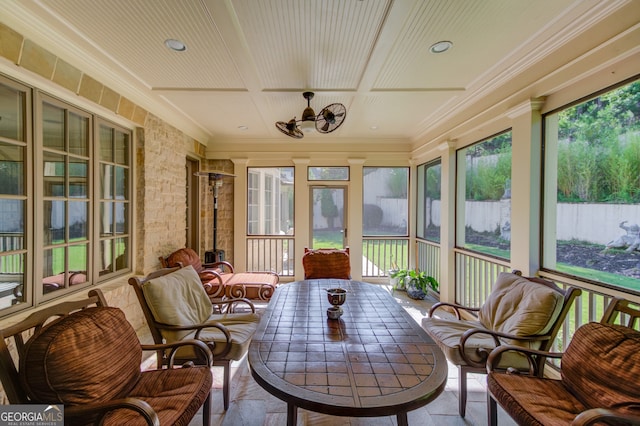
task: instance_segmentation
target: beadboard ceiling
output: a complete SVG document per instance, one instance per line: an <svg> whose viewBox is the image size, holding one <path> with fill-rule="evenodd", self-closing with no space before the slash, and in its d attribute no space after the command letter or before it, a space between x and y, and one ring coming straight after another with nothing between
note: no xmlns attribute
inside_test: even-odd
<svg viewBox="0 0 640 426"><path fill-rule="evenodd" d="M96 78L205 143L289 140L275 128L274 123L300 117L306 104L301 92L308 90L316 92L311 104L317 113L327 104L339 102L348 108L344 125L331 134L308 133L304 139L361 140L370 143L392 139L417 141L454 112L478 102L492 88L521 77L530 66L584 29L596 10L619 7L626 2L589 0L148 0L4 0L1 8L6 20L20 32ZM453 47L445 53L431 54L428 47L441 40L452 41ZM188 50L179 53L165 48L164 41L170 38L184 41Z"/></svg>

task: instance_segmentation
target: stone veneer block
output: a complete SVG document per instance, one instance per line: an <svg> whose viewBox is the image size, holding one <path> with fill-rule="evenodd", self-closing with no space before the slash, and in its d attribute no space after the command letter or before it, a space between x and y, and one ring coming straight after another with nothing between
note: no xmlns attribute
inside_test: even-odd
<svg viewBox="0 0 640 426"><path fill-rule="evenodd" d="M55 55L45 49L34 43L31 40L25 39L19 65L47 79L51 79L53 74L57 58Z"/></svg>
<svg viewBox="0 0 640 426"><path fill-rule="evenodd" d="M22 35L16 32L10 28L0 23L0 40L3 40L0 44L0 56L4 57L16 64L18 64L24 39Z"/></svg>
<svg viewBox="0 0 640 426"><path fill-rule="evenodd" d="M88 99L97 104L99 104L103 89L103 85L98 81L87 75L88 74L83 74L80 85L80 88L78 94Z"/></svg>
<svg viewBox="0 0 640 426"><path fill-rule="evenodd" d="M70 64L58 58L52 80L59 85L77 94L82 75L82 72Z"/></svg>
<svg viewBox="0 0 640 426"><path fill-rule="evenodd" d="M147 115L148 112L144 109L136 105L134 111L133 118L132 116L132 121L142 126L144 126Z"/></svg>
<svg viewBox="0 0 640 426"><path fill-rule="evenodd" d="M104 86L101 99L100 104L106 108L114 112L117 112L118 105L120 100L120 95L115 91L105 86Z"/></svg>
<svg viewBox="0 0 640 426"><path fill-rule="evenodd" d="M134 112L136 105L132 102L123 96L121 96L119 103L117 113L127 119L132 120Z"/></svg>

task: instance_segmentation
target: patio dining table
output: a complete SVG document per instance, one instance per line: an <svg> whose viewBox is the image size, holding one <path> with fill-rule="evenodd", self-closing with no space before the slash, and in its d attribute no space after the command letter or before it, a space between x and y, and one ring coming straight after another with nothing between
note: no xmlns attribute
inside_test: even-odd
<svg viewBox="0 0 640 426"><path fill-rule="evenodd" d="M408 425L407 412L423 406L435 399L443 390L447 379L447 363L444 354L416 322L383 286L356 281L332 279L318 279L301 281L280 285L265 310L249 349L248 359L253 378L267 391L287 403L287 425L297 425L297 408L338 416L361 417L396 416L398 425ZM346 302L342 305L343 315L338 319L328 319L327 310L330 306L326 292L327 288L343 288L347 291Z"/></svg>

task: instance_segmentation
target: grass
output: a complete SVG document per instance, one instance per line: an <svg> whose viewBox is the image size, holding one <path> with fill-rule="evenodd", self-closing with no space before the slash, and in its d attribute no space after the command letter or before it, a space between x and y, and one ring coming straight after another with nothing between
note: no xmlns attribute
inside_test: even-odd
<svg viewBox="0 0 640 426"><path fill-rule="evenodd" d="M312 247L317 249L318 248L337 248L339 249L344 248L344 244L343 233L338 231L313 230L313 240Z"/></svg>
<svg viewBox="0 0 640 426"><path fill-rule="evenodd" d="M635 290L640 290L640 280L625 276L576 266L561 263L557 263L556 267L558 271L577 276L612 285L619 287Z"/></svg>
<svg viewBox="0 0 640 426"><path fill-rule="evenodd" d="M508 260L510 259L510 250L507 250L491 247L475 244L466 243L465 248L481 253L500 258Z"/></svg>

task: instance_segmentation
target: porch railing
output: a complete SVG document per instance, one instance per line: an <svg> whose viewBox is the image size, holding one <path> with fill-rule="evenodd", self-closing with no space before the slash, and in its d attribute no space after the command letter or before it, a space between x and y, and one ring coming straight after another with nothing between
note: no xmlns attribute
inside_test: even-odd
<svg viewBox="0 0 640 426"><path fill-rule="evenodd" d="M493 283L495 282L500 272L509 271L511 270L509 262L486 256L477 253L473 253L459 249L455 249L455 278L456 282L455 286L456 302L462 305L476 308L481 306L484 303L491 291Z"/></svg>
<svg viewBox="0 0 640 426"><path fill-rule="evenodd" d="M378 237L374 238L363 238L363 254L362 277L379 277L388 276L388 272L394 264L401 268L407 268L409 265L408 256L409 252L408 248L409 238L385 238Z"/></svg>
<svg viewBox="0 0 640 426"><path fill-rule="evenodd" d="M430 276L436 279L440 284L440 246L438 244L424 240L416 240L416 266L421 271L425 271Z"/></svg>
<svg viewBox="0 0 640 426"><path fill-rule="evenodd" d="M272 271L277 273L282 277L295 276L294 238L286 236L283 237L275 236L270 237L248 238L247 241L246 265L247 271Z"/></svg>
<svg viewBox="0 0 640 426"><path fill-rule="evenodd" d="M508 262L455 248L456 268L456 302L466 306L478 307L482 305L490 293L492 286L500 272L512 270ZM618 292L546 271L540 271L538 275L554 282L562 288L573 286L582 290L582 294L573 304L554 343L553 351L562 352L566 349L576 329L588 322L600 321L605 309L613 297L618 296L625 297ZM623 315L617 318L617 323L625 323L628 319ZM636 326L640 331L640 323Z"/></svg>

